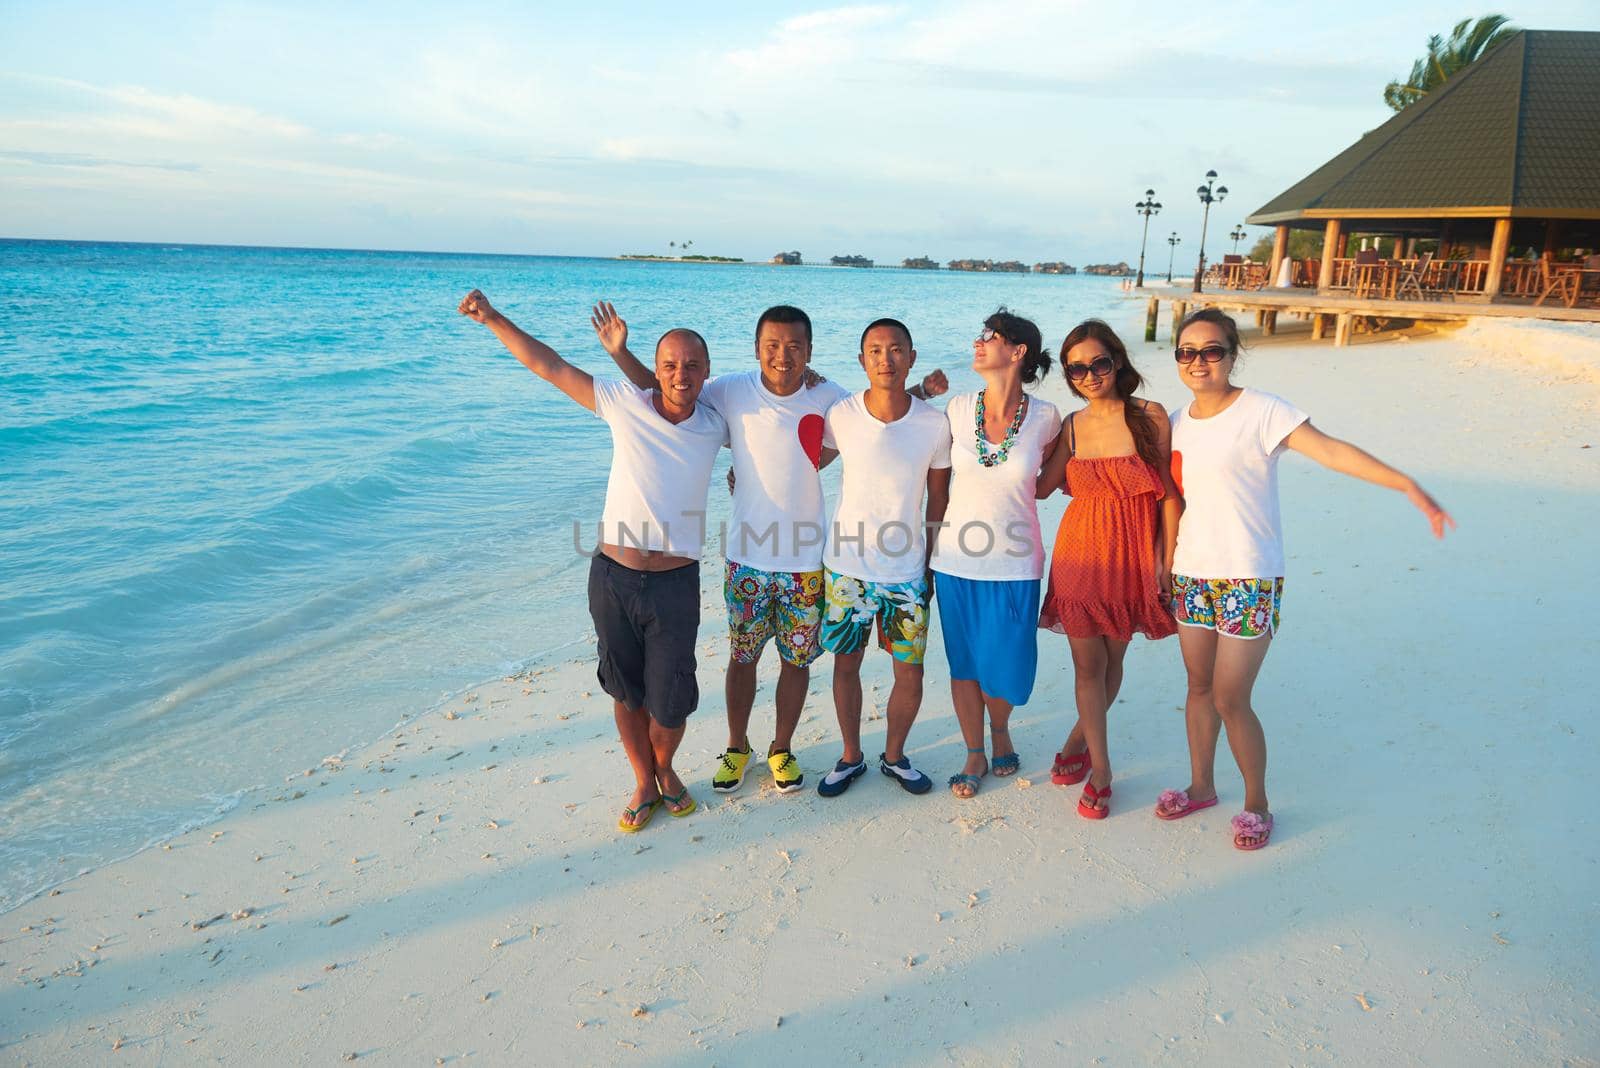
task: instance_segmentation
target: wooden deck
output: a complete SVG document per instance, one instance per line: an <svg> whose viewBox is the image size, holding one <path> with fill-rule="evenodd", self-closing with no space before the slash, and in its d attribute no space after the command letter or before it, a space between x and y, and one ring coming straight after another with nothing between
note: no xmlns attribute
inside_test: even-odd
<svg viewBox="0 0 1600 1068"><path fill-rule="evenodd" d="M1534 306L1531 302L1491 302L1467 300L1400 300L1354 297L1347 294L1320 294L1312 289L1210 290L1195 295L1189 285L1159 286L1132 291L1148 297L1145 339L1154 341L1162 300L1170 304L1173 329L1189 311L1204 307L1254 314L1264 334L1273 334L1279 313L1311 320L1313 340L1332 332L1336 347L1348 344L1352 331L1373 321L1463 322L1481 318L1521 318L1600 324L1600 308L1586 307L1567 308L1559 304Z"/></svg>

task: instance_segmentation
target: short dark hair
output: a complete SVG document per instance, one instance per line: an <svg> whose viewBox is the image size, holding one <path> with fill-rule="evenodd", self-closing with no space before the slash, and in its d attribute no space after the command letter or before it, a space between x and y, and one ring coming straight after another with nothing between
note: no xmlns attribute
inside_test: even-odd
<svg viewBox="0 0 1600 1068"><path fill-rule="evenodd" d="M668 330L659 338L656 347L657 351L668 338L675 334L691 336L700 346L705 356L709 362L709 347L704 337L694 329L683 327L677 327Z"/></svg>
<svg viewBox="0 0 1600 1068"><path fill-rule="evenodd" d="M870 323L863 331L859 345L861 350L864 351L866 335L874 329L880 327L888 327L897 329L904 335L908 348L914 348L914 344L908 327L902 322L893 318L884 317L877 319Z"/></svg>
<svg viewBox="0 0 1600 1068"><path fill-rule="evenodd" d="M766 309L758 319L755 335L757 344L759 344L762 327L770 322L785 324L799 323L804 325L807 343L811 343L813 339L813 331L811 319L802 309L788 305L778 305Z"/></svg>
<svg viewBox="0 0 1600 1068"><path fill-rule="evenodd" d="M1040 330L1034 322L1011 311L1002 305L985 320L985 327L992 330L1013 345L1021 344L1027 346L1027 352L1023 359L1021 371L1021 381L1025 384L1033 384L1040 381L1051 365L1051 356L1048 349L1043 346Z"/></svg>

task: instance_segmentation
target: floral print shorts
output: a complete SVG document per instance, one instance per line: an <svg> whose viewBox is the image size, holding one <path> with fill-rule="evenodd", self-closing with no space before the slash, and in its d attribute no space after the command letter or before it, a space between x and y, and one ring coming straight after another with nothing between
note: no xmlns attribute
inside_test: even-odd
<svg viewBox="0 0 1600 1068"><path fill-rule="evenodd" d="M900 662L918 665L923 664L928 636L930 590L925 577L902 583L885 583L855 578L826 570L826 609L822 630L822 646L829 652L851 654L863 650L876 619L879 645Z"/></svg>
<svg viewBox="0 0 1600 1068"><path fill-rule="evenodd" d="M796 667L808 667L821 653L819 642L824 582L822 570L793 573L764 571L729 560L725 572L725 601L728 611L730 646L733 659L741 663L756 663L768 640L775 639L782 659Z"/></svg>
<svg viewBox="0 0 1600 1068"><path fill-rule="evenodd" d="M1216 579L1199 579L1177 574L1172 574L1172 608L1175 619L1181 625L1214 629L1220 634L1249 639L1274 635L1279 627L1284 578Z"/></svg>

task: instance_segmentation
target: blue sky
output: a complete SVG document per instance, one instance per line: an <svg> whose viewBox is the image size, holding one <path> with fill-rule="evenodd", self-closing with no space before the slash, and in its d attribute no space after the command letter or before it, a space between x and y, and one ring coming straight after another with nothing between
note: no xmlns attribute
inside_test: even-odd
<svg viewBox="0 0 1600 1068"><path fill-rule="evenodd" d="M1194 187L1213 168L1232 194L1213 214L1209 250L1225 230L1387 116L1380 90L1457 19L1482 12L1433 1L1324 4L1191 3L657 4L117 4L0 2L0 236L607 255L694 240L694 251L758 258L792 247L814 260L857 251L887 263L911 255L1098 261L1137 258L1140 222L1131 205L1151 186L1167 208L1151 222L1152 247L1174 229L1191 252L1201 223ZM1555 1L1505 11L1527 28L1600 29L1594 0Z"/></svg>

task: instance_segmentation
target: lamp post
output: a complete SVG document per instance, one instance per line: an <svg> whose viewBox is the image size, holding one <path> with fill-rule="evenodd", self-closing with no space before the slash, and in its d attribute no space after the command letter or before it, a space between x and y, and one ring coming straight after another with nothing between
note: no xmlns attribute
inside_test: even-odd
<svg viewBox="0 0 1600 1068"><path fill-rule="evenodd" d="M1144 217L1143 231L1138 272L1136 282L1136 288L1142 288L1144 284L1143 270L1145 258L1145 251L1148 234L1149 217L1160 212L1162 205L1154 200L1154 189L1147 189L1144 200L1136 203L1136 212Z"/></svg>
<svg viewBox="0 0 1600 1068"><path fill-rule="evenodd" d="M1248 236L1241 223L1237 225L1235 229L1231 231L1229 235L1233 243L1232 253L1236 255L1239 242Z"/></svg>
<svg viewBox="0 0 1600 1068"><path fill-rule="evenodd" d="M1166 240L1170 247L1169 254L1169 268L1167 274L1167 284L1171 286L1173 279L1172 280L1173 263L1176 246L1181 243L1181 239L1174 230Z"/></svg>
<svg viewBox="0 0 1600 1068"><path fill-rule="evenodd" d="M1225 186L1216 186L1217 173L1213 170L1206 173L1206 183L1197 188L1197 196L1204 206L1202 229L1198 259L1193 284L1193 292L1200 293L1205 262L1205 251L1204 246L1211 203L1223 201L1228 191Z"/></svg>

